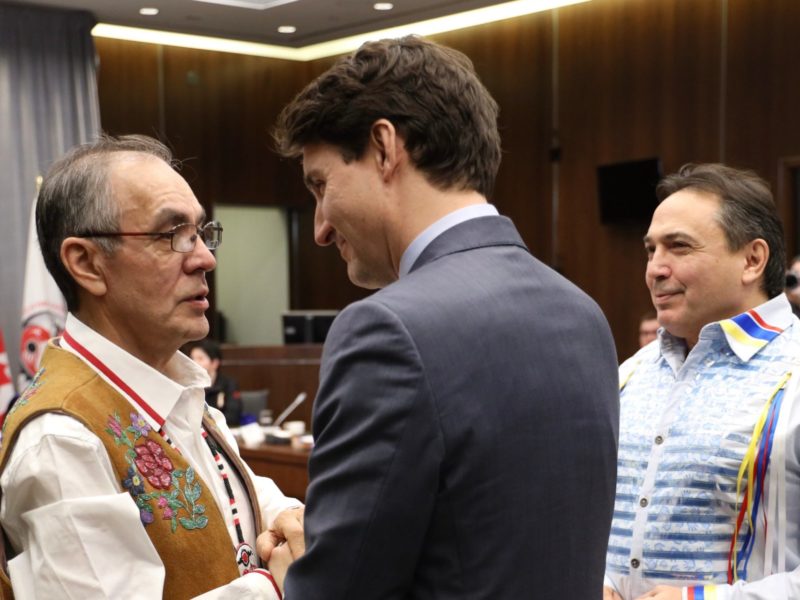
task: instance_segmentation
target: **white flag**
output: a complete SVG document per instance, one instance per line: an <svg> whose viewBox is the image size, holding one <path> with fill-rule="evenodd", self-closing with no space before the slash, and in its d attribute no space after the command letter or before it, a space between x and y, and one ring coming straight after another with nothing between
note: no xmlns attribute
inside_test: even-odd
<svg viewBox="0 0 800 600"><path fill-rule="evenodd" d="M20 377L20 387L32 379L38 369L42 353L48 340L60 334L63 330L66 317L66 303L57 285L46 268L39 245L35 222L35 202L34 200L31 213L26 261L25 277L22 302L22 329L20 345L20 363L22 370Z"/></svg>
<svg viewBox="0 0 800 600"><path fill-rule="evenodd" d="M2 423L9 405L15 394L15 390L13 384L10 373L9 362L4 342L2 331L0 331L0 425Z"/></svg>

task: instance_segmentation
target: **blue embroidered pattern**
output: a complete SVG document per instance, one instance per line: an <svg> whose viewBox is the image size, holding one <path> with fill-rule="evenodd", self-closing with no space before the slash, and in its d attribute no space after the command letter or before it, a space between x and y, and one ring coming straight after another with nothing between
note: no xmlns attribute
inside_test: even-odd
<svg viewBox="0 0 800 600"><path fill-rule="evenodd" d="M657 343L640 351L638 367L622 391L617 493L606 567L610 573L630 574L632 558L640 560L638 572L642 577L680 584L684 581L726 582L729 550L737 515L736 478L757 418L781 377L791 369L790 358L800 356L800 335L792 327L744 363L730 348L720 327L701 338L676 374L659 352ZM644 536L633 536L635 524L643 523Z"/></svg>

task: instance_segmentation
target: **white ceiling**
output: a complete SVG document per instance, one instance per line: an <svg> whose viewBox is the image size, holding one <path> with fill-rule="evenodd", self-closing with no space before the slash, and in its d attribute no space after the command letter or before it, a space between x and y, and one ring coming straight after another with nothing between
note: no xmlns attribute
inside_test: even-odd
<svg viewBox="0 0 800 600"><path fill-rule="evenodd" d="M261 10L214 4L193 0L13 0L14 3L87 10L94 14L98 22L250 41L292 47L300 47L368 32L503 3L496 0L394 0L394 9L390 11L377 11L373 9L374 0L299 0ZM138 10L143 7L159 8L159 15L151 17L141 16ZM282 25L294 25L298 30L292 34L279 34L276 29ZM264 2L268 0L249 0Z"/></svg>

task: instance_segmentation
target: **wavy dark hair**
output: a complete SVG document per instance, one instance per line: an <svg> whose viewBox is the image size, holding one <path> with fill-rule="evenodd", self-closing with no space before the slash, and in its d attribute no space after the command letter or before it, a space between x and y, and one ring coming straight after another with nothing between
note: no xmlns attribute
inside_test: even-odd
<svg viewBox="0 0 800 600"><path fill-rule="evenodd" d="M288 157L298 157L305 145L322 142L337 146L346 162L359 159L366 149L372 125L380 118L390 120L402 138L414 164L427 178L430 183L442 189L473 189L489 198L501 159L500 139L497 127L498 106L477 76L470 60L460 52L414 36L365 43L353 54L342 59L302 90L282 112L273 133L278 153Z"/></svg>

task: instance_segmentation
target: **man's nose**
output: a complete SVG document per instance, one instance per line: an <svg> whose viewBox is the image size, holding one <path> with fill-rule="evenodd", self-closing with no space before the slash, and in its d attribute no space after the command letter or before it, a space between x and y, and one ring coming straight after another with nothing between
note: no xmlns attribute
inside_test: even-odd
<svg viewBox="0 0 800 600"><path fill-rule="evenodd" d="M319 206L315 209L314 228L314 238L316 243L321 246L326 246L332 244L334 241L334 229L326 220Z"/></svg>
<svg viewBox="0 0 800 600"><path fill-rule="evenodd" d="M646 268L646 277L648 280L653 279L661 279L669 276L670 270L669 264L664 254L658 250L656 250L648 261Z"/></svg>
<svg viewBox="0 0 800 600"><path fill-rule="evenodd" d="M192 251L188 255L188 260L186 261L187 271L192 272L198 269L209 272L215 269L217 261L214 253L208 248L199 235L195 241L195 245Z"/></svg>

